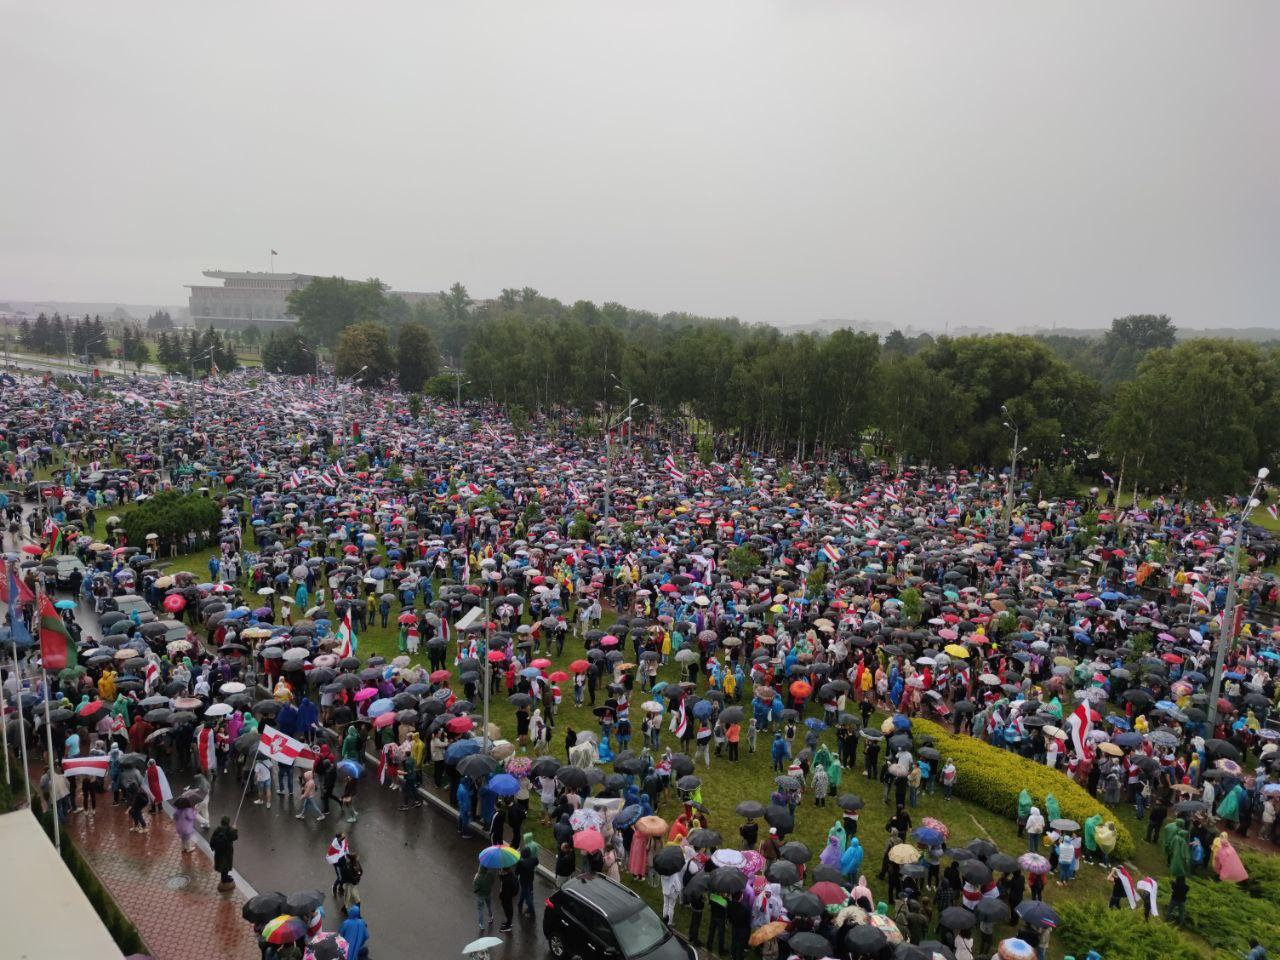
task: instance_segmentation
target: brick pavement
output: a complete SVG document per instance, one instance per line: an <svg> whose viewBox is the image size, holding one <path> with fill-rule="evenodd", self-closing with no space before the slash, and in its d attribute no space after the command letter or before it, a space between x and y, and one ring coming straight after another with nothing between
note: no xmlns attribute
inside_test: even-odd
<svg viewBox="0 0 1280 960"><path fill-rule="evenodd" d="M128 918L133 922L155 960L205 960L210 957L228 960L261 960L252 927L240 917L244 898L236 891L221 894L217 889L218 879L208 855L197 848L184 856L169 816L148 814L149 829L145 835L128 832L129 820L124 806L112 807L109 794L100 797L96 815L91 819L84 813L72 814L66 830Z"/></svg>

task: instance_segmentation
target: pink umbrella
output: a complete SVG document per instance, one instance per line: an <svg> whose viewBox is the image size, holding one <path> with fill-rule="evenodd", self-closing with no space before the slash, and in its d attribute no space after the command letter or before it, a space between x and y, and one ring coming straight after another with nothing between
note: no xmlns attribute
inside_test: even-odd
<svg viewBox="0 0 1280 960"><path fill-rule="evenodd" d="M591 828L576 832L573 837L573 845L575 849L585 852L597 852L603 850L604 840L599 830Z"/></svg>
<svg viewBox="0 0 1280 960"><path fill-rule="evenodd" d="M365 687L355 693L354 698L358 702L362 702L376 697L378 692L375 688Z"/></svg>

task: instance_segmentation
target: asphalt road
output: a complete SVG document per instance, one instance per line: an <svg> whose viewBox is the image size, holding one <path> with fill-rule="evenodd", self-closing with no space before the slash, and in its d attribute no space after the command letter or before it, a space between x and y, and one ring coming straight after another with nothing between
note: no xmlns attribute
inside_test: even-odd
<svg viewBox="0 0 1280 960"><path fill-rule="evenodd" d="M259 891L319 889L328 896L335 875L323 857L335 830L342 828L365 869L361 884L362 912L372 932L371 953L379 960L416 960L422 956L457 956L464 945L479 936L471 885L476 856L484 844L479 840L463 840L456 832L456 823L431 805L399 811L400 793L379 785L372 775L365 776L355 803L361 814L356 824L347 824L335 807L325 823L317 822L311 813L304 822L294 819L301 805L295 798L274 796L271 810L246 800L239 817L235 864L242 877ZM511 935L496 932L502 917L495 890L493 903L497 919L490 933L507 941L493 952L495 957L522 960L546 955L540 931L541 904L551 889L540 880L535 899L539 920L517 919ZM211 820L234 814L241 795L232 775L216 780L210 807ZM326 902L326 930L340 924L340 907L331 899Z"/></svg>

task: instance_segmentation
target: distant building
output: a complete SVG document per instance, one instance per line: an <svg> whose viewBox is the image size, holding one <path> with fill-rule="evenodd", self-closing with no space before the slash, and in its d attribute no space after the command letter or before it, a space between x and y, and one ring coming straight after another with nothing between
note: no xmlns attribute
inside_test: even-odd
<svg viewBox="0 0 1280 960"><path fill-rule="evenodd" d="M196 326L235 329L257 326L267 329L281 324L294 322L295 318L288 313L287 298L292 291L305 288L315 276L295 273L242 272L210 270L204 272L204 276L223 281L222 285L189 285L191 323Z"/></svg>

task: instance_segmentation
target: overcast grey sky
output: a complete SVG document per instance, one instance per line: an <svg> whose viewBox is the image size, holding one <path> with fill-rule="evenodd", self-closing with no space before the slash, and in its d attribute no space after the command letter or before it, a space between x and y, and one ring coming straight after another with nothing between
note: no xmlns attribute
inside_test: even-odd
<svg viewBox="0 0 1280 960"><path fill-rule="evenodd" d="M583 298L789 324L831 316L902 324L1095 325L1129 312L1169 312L1181 326L1275 325L1280 279L1280 74L1275 61L1280 5L1272 0L824 2L820 0L408 2L0 2L0 175L0 297L181 303L203 268L264 269L273 246L278 270L379 277L399 289L435 290L461 279L477 297L524 284L569 301Z"/></svg>

